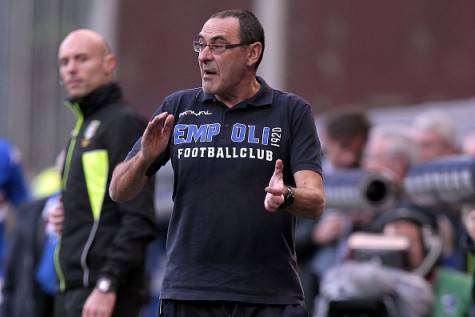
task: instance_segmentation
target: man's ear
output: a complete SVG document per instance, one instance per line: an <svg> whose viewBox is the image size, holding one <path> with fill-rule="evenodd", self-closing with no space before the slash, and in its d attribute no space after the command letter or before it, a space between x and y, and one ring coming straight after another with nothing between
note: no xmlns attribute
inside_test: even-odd
<svg viewBox="0 0 475 317"><path fill-rule="evenodd" d="M262 53L262 43L258 42L256 42L249 45L248 63L246 64L249 66L255 65L259 59Z"/></svg>
<svg viewBox="0 0 475 317"><path fill-rule="evenodd" d="M114 54L107 54L105 57L103 62L105 71L107 72L107 75L111 75L113 72L117 64L117 60Z"/></svg>

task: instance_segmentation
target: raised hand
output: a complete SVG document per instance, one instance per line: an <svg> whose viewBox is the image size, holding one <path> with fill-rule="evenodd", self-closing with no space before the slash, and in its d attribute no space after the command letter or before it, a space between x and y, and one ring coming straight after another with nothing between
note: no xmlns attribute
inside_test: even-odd
<svg viewBox="0 0 475 317"><path fill-rule="evenodd" d="M168 144L170 136L174 121L174 116L166 112L163 112L151 120L148 124L146 128L142 137L141 144L141 148L142 156L145 161L153 161L158 155L164 151Z"/></svg>
<svg viewBox="0 0 475 317"><path fill-rule="evenodd" d="M273 174L269 182L269 185L264 189L267 193L265 197L264 203L265 209L271 212L275 212L284 201L284 197L285 189L283 179L283 160L277 159L275 165L275 169Z"/></svg>

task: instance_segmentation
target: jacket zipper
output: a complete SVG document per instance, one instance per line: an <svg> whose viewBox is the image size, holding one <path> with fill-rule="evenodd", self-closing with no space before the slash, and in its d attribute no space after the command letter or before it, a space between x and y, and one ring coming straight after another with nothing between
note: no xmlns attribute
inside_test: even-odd
<svg viewBox="0 0 475 317"><path fill-rule="evenodd" d="M62 186L63 192L66 188L67 182L68 180L71 161L78 135L84 121L84 117L80 110L78 103L72 104L68 102L66 105L72 109L76 116L77 120L74 128L71 134L71 140L68 147L65 162L62 180ZM64 274L61 268L59 257L61 241L61 235L59 241L54 254L54 260L56 272L58 277L60 291L65 291L65 281Z"/></svg>

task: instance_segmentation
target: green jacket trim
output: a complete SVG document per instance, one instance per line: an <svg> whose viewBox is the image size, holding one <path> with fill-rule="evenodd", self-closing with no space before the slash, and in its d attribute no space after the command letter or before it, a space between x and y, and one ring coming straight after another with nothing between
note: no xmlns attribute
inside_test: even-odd
<svg viewBox="0 0 475 317"><path fill-rule="evenodd" d="M77 116L77 120L74 128L71 134L71 140L69 144L66 156L62 180L62 188L65 189L67 184L72 156L76 143L77 137L81 128L82 124L84 120L84 117L82 113L78 104L76 102L75 104L67 103L67 104Z"/></svg>
<svg viewBox="0 0 475 317"><path fill-rule="evenodd" d="M54 256L54 261L55 269L58 279L60 292L65 290L65 280L64 275L61 268L59 258L60 247L61 241L61 236L55 249Z"/></svg>
<svg viewBox="0 0 475 317"><path fill-rule="evenodd" d="M82 158L83 169L90 203L94 220L97 221L100 216L107 188L107 184L109 172L109 160L107 150L94 150L83 153Z"/></svg>
<svg viewBox="0 0 475 317"><path fill-rule="evenodd" d="M71 133L71 139L67 151L65 160L63 173L61 181L61 186L64 191L66 187L68 179L72 156L76 143L76 141L84 120L84 117L80 109L79 104L76 103L74 104L67 102L66 105L76 114L77 120L74 128ZM59 289L64 292L65 286L65 280L64 275L62 271L59 259L60 246L60 242L56 245L54 256L55 270L58 278L59 284Z"/></svg>

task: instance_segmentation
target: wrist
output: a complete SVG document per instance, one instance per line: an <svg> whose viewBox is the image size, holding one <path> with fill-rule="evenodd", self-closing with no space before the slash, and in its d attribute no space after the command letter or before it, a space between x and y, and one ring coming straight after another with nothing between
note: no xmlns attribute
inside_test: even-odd
<svg viewBox="0 0 475 317"><path fill-rule="evenodd" d="M295 198L295 188L291 186L285 186L283 195L284 197L284 201L279 208L282 209L286 209L292 206L294 202Z"/></svg>
<svg viewBox="0 0 475 317"><path fill-rule="evenodd" d="M144 155L144 154L143 150L140 150L137 155L137 159L139 162L139 163L141 166L146 168L147 167L152 163L154 159L153 157Z"/></svg>
<svg viewBox="0 0 475 317"><path fill-rule="evenodd" d="M95 288L101 293L105 293L103 294L109 293L116 292L117 288L117 282L112 278L108 276L102 276L97 280Z"/></svg>

